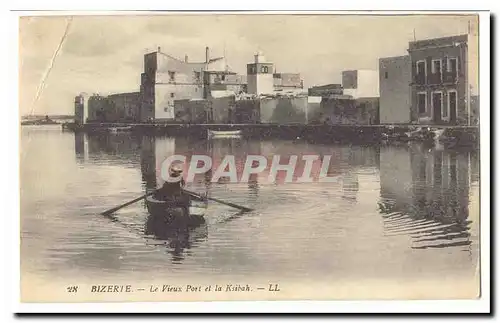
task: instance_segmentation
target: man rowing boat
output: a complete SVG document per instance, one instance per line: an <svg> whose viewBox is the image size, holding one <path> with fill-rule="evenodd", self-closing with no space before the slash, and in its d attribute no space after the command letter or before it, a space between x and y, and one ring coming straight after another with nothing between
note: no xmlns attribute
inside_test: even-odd
<svg viewBox="0 0 500 323"><path fill-rule="evenodd" d="M189 210L190 202L190 196L182 190L185 185L185 181L182 177L183 170L181 165L175 164L169 169L169 173L171 178L181 178L176 181L166 181L161 188L157 190L154 197L158 200L166 201L171 207L181 207L186 208L186 212Z"/></svg>

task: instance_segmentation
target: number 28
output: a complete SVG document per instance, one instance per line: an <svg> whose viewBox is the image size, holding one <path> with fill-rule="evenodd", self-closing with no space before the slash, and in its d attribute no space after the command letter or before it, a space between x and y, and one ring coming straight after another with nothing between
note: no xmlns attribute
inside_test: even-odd
<svg viewBox="0 0 500 323"><path fill-rule="evenodd" d="M78 290L78 286L70 286L68 287L67 288L67 292L70 293L76 293Z"/></svg>

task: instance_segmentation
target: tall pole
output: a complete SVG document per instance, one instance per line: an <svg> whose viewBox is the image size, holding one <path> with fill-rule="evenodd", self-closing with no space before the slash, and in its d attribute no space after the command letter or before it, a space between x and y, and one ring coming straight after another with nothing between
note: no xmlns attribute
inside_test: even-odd
<svg viewBox="0 0 500 323"><path fill-rule="evenodd" d="M470 94L471 90L470 87L470 83L469 76L470 78L469 69L469 50L468 45L470 34L470 22L469 20L468 26L468 30L467 39L465 43L465 53L466 61L465 59L466 69L466 83L467 89L466 87L467 105L467 118L468 116L467 125L470 126L471 124L471 104L470 100L471 100Z"/></svg>
<svg viewBox="0 0 500 323"><path fill-rule="evenodd" d="M470 88L468 64L468 47L467 42L462 42L457 45L460 46L460 50L459 54L460 56L460 60L463 61L460 65L463 64L464 73L465 91L466 96L465 100L467 113L466 112L467 124L469 127L470 123ZM463 51L464 53L461 52Z"/></svg>

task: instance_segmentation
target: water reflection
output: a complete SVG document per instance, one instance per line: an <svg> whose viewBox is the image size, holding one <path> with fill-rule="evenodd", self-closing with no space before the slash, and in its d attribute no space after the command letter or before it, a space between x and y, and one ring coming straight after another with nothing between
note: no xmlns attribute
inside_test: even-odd
<svg viewBox="0 0 500 323"><path fill-rule="evenodd" d="M471 176L471 153L433 149L426 149L419 145L412 145L406 148L386 147L382 148L380 158L380 190L381 200L378 205L383 216L386 235L407 235L412 238L412 249L444 248L449 247L462 247L469 251L471 243L469 212L469 192Z"/></svg>
<svg viewBox="0 0 500 323"><path fill-rule="evenodd" d="M187 228L177 228L165 225L164 221L157 216L149 215L146 222L144 233L147 238L154 238L153 242L148 241L148 245L165 246L168 252L172 257L172 262L177 263L181 263L187 253L189 254L190 249L197 246L202 242L207 240L208 236L208 231L206 223L198 226L199 227Z"/></svg>
<svg viewBox="0 0 500 323"><path fill-rule="evenodd" d="M100 168L112 165L124 167L140 168L142 192L145 193L160 187L163 183L159 170L162 162L167 157L176 153L176 138L158 138L147 136L138 137L127 133L110 135L111 134L91 134L75 133L75 156L77 163L94 165ZM140 227L140 233L148 240L147 244L165 247L172 256L172 261L178 263L182 261L189 250L207 238L208 232L205 224L185 231L167 226L161 219L152 216L148 213L144 203L139 202L112 214L107 218L134 233ZM179 147L189 147L186 143L179 139ZM122 198L117 204L126 202L127 198ZM136 223L143 219L143 223Z"/></svg>
<svg viewBox="0 0 500 323"><path fill-rule="evenodd" d="M82 132L78 132L74 134L75 146L75 153L76 159L79 164L82 164L88 161L88 139L86 138L86 134Z"/></svg>
<svg viewBox="0 0 500 323"><path fill-rule="evenodd" d="M141 168L142 180L144 184L146 191L153 190L158 187L156 169L155 138L153 137L143 136L141 143L141 153L140 157L141 161Z"/></svg>
<svg viewBox="0 0 500 323"><path fill-rule="evenodd" d="M255 141L242 138L218 138L202 141L185 137L136 137L126 134L81 135L75 134L75 160L86 167L81 167L77 183L92 177L86 187L98 190L100 201L118 205L136 197L137 191L146 192L163 185L160 168L167 157L176 154L189 158L194 154L209 155L213 160L212 171L195 176L194 182L188 184L188 189L256 209L251 213L238 213L233 208L210 202L207 212L207 224L185 231L166 227L150 217L144 205L137 203L116 214L117 220L129 227L133 226L140 235L139 243L158 246L160 251L159 263L163 264L166 251L174 263L182 263L183 271L226 267L227 271L260 273L287 272L298 275L311 272L320 274L359 271L362 277L366 274L360 267L379 266L379 273L388 270L387 261L409 261L416 271L432 263L464 263L461 256L470 257L459 250L469 250L476 237L471 231L471 221L477 222L469 213L469 187L478 179L477 158L476 153L434 149L430 150L417 145L397 147L387 146L380 148L375 146L321 145L297 141ZM286 174L281 171L275 183L268 183L268 173L252 174L248 183L232 184L226 177L212 183L212 174L226 155L234 155L237 163L237 177L241 176L246 156L258 154L270 158L274 156L307 155L331 156L327 171L329 177L339 176L340 181L331 183L280 184ZM410 241L410 248L432 250L426 253L417 250L418 257L408 256L408 243L400 244L401 239ZM443 250L439 255L443 260L430 259L420 265L422 255L430 256L436 250ZM379 215L373 216L377 205L384 220L381 226ZM298 163L296 177L300 176L305 163ZM324 255L332 252L333 247L336 257L327 260ZM389 250L385 259L378 251L385 248ZM297 265L295 256L298 252L304 260ZM361 266L354 262L361 258L367 261ZM319 172L320 165L314 165L313 172ZM133 191L132 196L123 196L126 191ZM110 164L114 166L113 176L108 168ZM112 185L120 179L124 184ZM86 204L97 204L93 199ZM141 266L131 262L130 266Z"/></svg>
<svg viewBox="0 0 500 323"><path fill-rule="evenodd" d="M357 199L357 194L359 191L359 180L358 176L355 172L349 171L343 174L341 183L342 185L342 197L346 199L351 199L349 200L356 201Z"/></svg>
<svg viewBox="0 0 500 323"><path fill-rule="evenodd" d="M141 168L142 178L147 191L153 190L163 185L164 181L161 175L161 169L163 161L168 157L172 155L179 154L177 155L200 153L197 149L204 146L204 142L198 142L199 146L190 145L190 138L155 137L143 136L141 144ZM190 250L195 247L208 238L208 231L206 223L194 227L184 228L173 227L166 224L163 218L148 214L144 229L145 236L154 239L147 244L164 246L172 257L172 262L177 263L181 263ZM204 182L207 192L210 188L210 178L205 178Z"/></svg>
<svg viewBox="0 0 500 323"><path fill-rule="evenodd" d="M85 163L102 164L103 160L110 164L118 164L126 166L134 166L139 163L139 149L140 151L142 137L135 136L131 134L127 133L111 135L104 133L91 133L87 134L83 133L75 133L75 156L78 163Z"/></svg>
<svg viewBox="0 0 500 323"><path fill-rule="evenodd" d="M212 168L204 174L196 175L193 182L188 183L188 188L209 196L222 188L232 194L244 194L245 202L250 206L259 204L259 196L263 185L268 184L269 167L265 171L258 174L251 174L247 183L241 184L230 183L227 177L220 178L216 183L212 183L212 175L227 154L235 157L237 177L241 177L247 156L252 155L261 155L268 158L268 167L275 155L281 155L280 164L286 163L290 155L298 155L298 160L294 180L301 176L305 167L304 155L317 155L321 158L312 165L312 177L317 179L322 166L321 162L325 156L329 156L327 171L327 177L338 177L339 182L330 184L330 188L341 191L342 196L351 203L356 203L359 186L358 172L375 173L378 165L380 151L378 147L317 145L294 141L257 141L240 138L215 138L201 141L197 138L181 137L174 138L170 137L135 136L125 133L112 135L108 134L95 134L91 135L75 134L75 155L78 162L94 163L99 165L120 164L127 167L135 167L139 163L144 192L153 190L161 186L164 182L161 176L161 170L162 164L167 157L175 154L185 156L188 160L195 154L211 156L213 163ZM285 180L286 172L278 172L274 184L282 184Z"/></svg>

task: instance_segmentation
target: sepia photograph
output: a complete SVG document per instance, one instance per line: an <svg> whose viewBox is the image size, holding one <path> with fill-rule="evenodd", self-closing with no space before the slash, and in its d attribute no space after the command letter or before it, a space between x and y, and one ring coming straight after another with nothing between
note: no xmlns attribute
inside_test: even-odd
<svg viewBox="0 0 500 323"><path fill-rule="evenodd" d="M366 12L281 13L229 12L183 12L19 14L18 21L19 41L20 303L188 302L193 301L478 300L482 297L481 280L482 220L490 215L480 213L480 132L481 112L479 85L479 31L484 19L476 12L428 12L411 14Z"/></svg>

